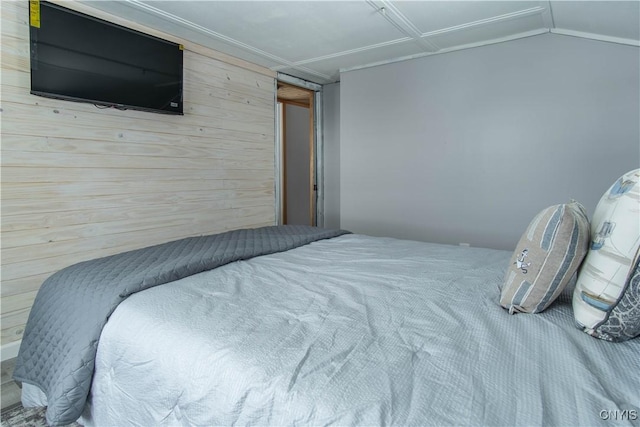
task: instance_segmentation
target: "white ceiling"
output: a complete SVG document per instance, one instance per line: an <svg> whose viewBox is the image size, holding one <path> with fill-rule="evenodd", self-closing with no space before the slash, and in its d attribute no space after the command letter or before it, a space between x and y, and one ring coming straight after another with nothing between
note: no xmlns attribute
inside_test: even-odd
<svg viewBox="0 0 640 427"><path fill-rule="evenodd" d="M321 84L339 81L340 72L390 62L516 39L550 32L636 46L640 46L640 1L401 1L379 0L344 1L201 1L189 0L174 1L122 0L102 1L84 0L91 6L182 38L280 72Z"/></svg>

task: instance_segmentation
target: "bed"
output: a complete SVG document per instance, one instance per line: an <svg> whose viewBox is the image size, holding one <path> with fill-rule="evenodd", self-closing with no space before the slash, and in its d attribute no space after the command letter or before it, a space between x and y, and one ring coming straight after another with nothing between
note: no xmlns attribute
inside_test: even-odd
<svg viewBox="0 0 640 427"><path fill-rule="evenodd" d="M77 421L86 426L265 425L414 426L435 425L491 425L508 426L555 425L640 425L640 339L613 343L591 337L576 327L571 305L573 283L543 313L510 315L499 303L501 286L513 252L339 233L294 248L238 260L131 294L116 306L100 333L90 390ZM23 383L23 405L45 406L48 396L28 380Z"/></svg>

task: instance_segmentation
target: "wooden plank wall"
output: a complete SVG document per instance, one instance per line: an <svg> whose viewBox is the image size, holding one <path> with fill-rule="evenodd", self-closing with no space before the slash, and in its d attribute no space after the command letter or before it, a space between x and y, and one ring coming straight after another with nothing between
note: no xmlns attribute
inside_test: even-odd
<svg viewBox="0 0 640 427"><path fill-rule="evenodd" d="M184 60L185 89L183 117L142 112L99 109L92 105L44 98L30 95L28 5L26 0L1 3L1 123L2 129L1 152L1 342L3 346L21 339L31 305L43 280L58 269L77 262L189 236L213 233L239 228L275 224L274 165L274 74L236 59L232 64L218 59L225 56L174 38L185 45Z"/></svg>

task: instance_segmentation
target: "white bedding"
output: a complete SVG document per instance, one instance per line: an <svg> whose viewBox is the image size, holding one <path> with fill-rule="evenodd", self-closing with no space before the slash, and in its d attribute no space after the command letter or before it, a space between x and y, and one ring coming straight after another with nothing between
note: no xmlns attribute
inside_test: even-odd
<svg viewBox="0 0 640 427"><path fill-rule="evenodd" d="M562 298L543 313L510 315L498 305L499 289L511 253L503 251L459 247L354 235L346 235L284 252L235 263L132 295L116 309L101 334L90 398L80 423L87 425L411 425L610 425L615 415L615 425L640 425L640 339L614 344L589 337L574 326L569 298ZM23 398L26 405L44 403L26 383Z"/></svg>

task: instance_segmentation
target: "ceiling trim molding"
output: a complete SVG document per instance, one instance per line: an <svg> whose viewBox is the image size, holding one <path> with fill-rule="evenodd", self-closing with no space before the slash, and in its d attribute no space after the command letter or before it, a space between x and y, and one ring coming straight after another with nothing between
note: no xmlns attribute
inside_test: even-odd
<svg viewBox="0 0 640 427"><path fill-rule="evenodd" d="M295 63L275 55L269 53L240 41L216 32L200 25L185 19L159 9L151 5L144 3L140 0L124 0L129 4L134 6L148 13L155 15L159 17L179 24L190 29L214 38L223 42L237 47L281 64L281 66L268 68L273 71L283 68L294 68L314 76L327 80L331 80L331 76L300 66Z"/></svg>
<svg viewBox="0 0 640 427"><path fill-rule="evenodd" d="M209 29L200 25L157 8L149 4L144 3L140 0L124 0L128 3L140 9L170 21L176 22L183 26L204 34L206 34L229 44L240 47L253 53L283 64L290 64L290 62L282 58L264 51L247 44Z"/></svg>
<svg viewBox="0 0 640 427"><path fill-rule="evenodd" d="M396 58L389 60L371 63L360 66L351 67L340 69L340 73L358 70L383 65L414 59L431 56L473 48L505 42L549 33L549 29L545 28L543 29L533 30L513 35L493 39L489 40L457 46L450 48L445 48L435 52L428 52Z"/></svg>
<svg viewBox="0 0 640 427"><path fill-rule="evenodd" d="M624 38L609 36L592 33L559 28L555 28L550 30L551 33L556 34L576 37L600 41L613 43L633 46L640 47L640 40L637 40Z"/></svg>
<svg viewBox="0 0 640 427"><path fill-rule="evenodd" d="M367 3L371 6L386 20L402 33L404 34L417 43L427 52L435 52L441 48L431 41L422 38L420 30L399 10L389 0L367 0Z"/></svg>
<svg viewBox="0 0 640 427"><path fill-rule="evenodd" d="M377 49L378 48L389 46L397 44L406 43L414 40L410 38L406 37L405 38L393 40L394 41L385 42L344 51L339 52L332 54L327 55L303 60L295 62L296 65L301 65L344 56L356 53L359 53Z"/></svg>
<svg viewBox="0 0 640 427"><path fill-rule="evenodd" d="M463 24L423 33L420 36L424 38L447 33L461 31L468 29L505 21L513 20L538 14L541 14L546 11L546 8L541 7L537 7L531 8L492 17Z"/></svg>
<svg viewBox="0 0 640 427"><path fill-rule="evenodd" d="M436 52L428 52L391 59L389 60L376 62L363 65L339 69L340 73L352 71L414 59L457 51L505 42L549 33L554 34L588 39L640 47L640 41L631 39L614 37L584 32L554 28L553 29L543 28L509 36L473 43L442 49Z"/></svg>
<svg viewBox="0 0 640 427"><path fill-rule="evenodd" d="M549 29L554 29L555 27L555 19L553 13L552 1L551 0L547 0L546 3L547 5L546 10L547 11L542 13L542 17L545 24Z"/></svg>
<svg viewBox="0 0 640 427"><path fill-rule="evenodd" d="M543 14L549 10L543 7L535 7L497 16L460 25L424 33L420 33L418 29L393 5L386 0L379 0L385 6L380 6L373 0L367 0L367 2L386 18L391 23L398 28L394 21L389 18L386 12L382 13L380 9L391 10L394 15L402 17L403 21L413 31L406 31L399 28L407 37L377 44L335 53L323 56L298 61L291 63L297 66L340 57L401 43L420 40L427 41L429 45L425 53L434 53L451 51L451 49L443 49L439 47L432 42L424 39L431 36L460 31L493 23L517 19L538 14ZM293 67L289 65L283 65L270 68L275 71ZM542 32L548 32L547 28L539 30ZM421 54L411 55L414 57L424 56ZM480 45L489 44L493 43L480 42Z"/></svg>

